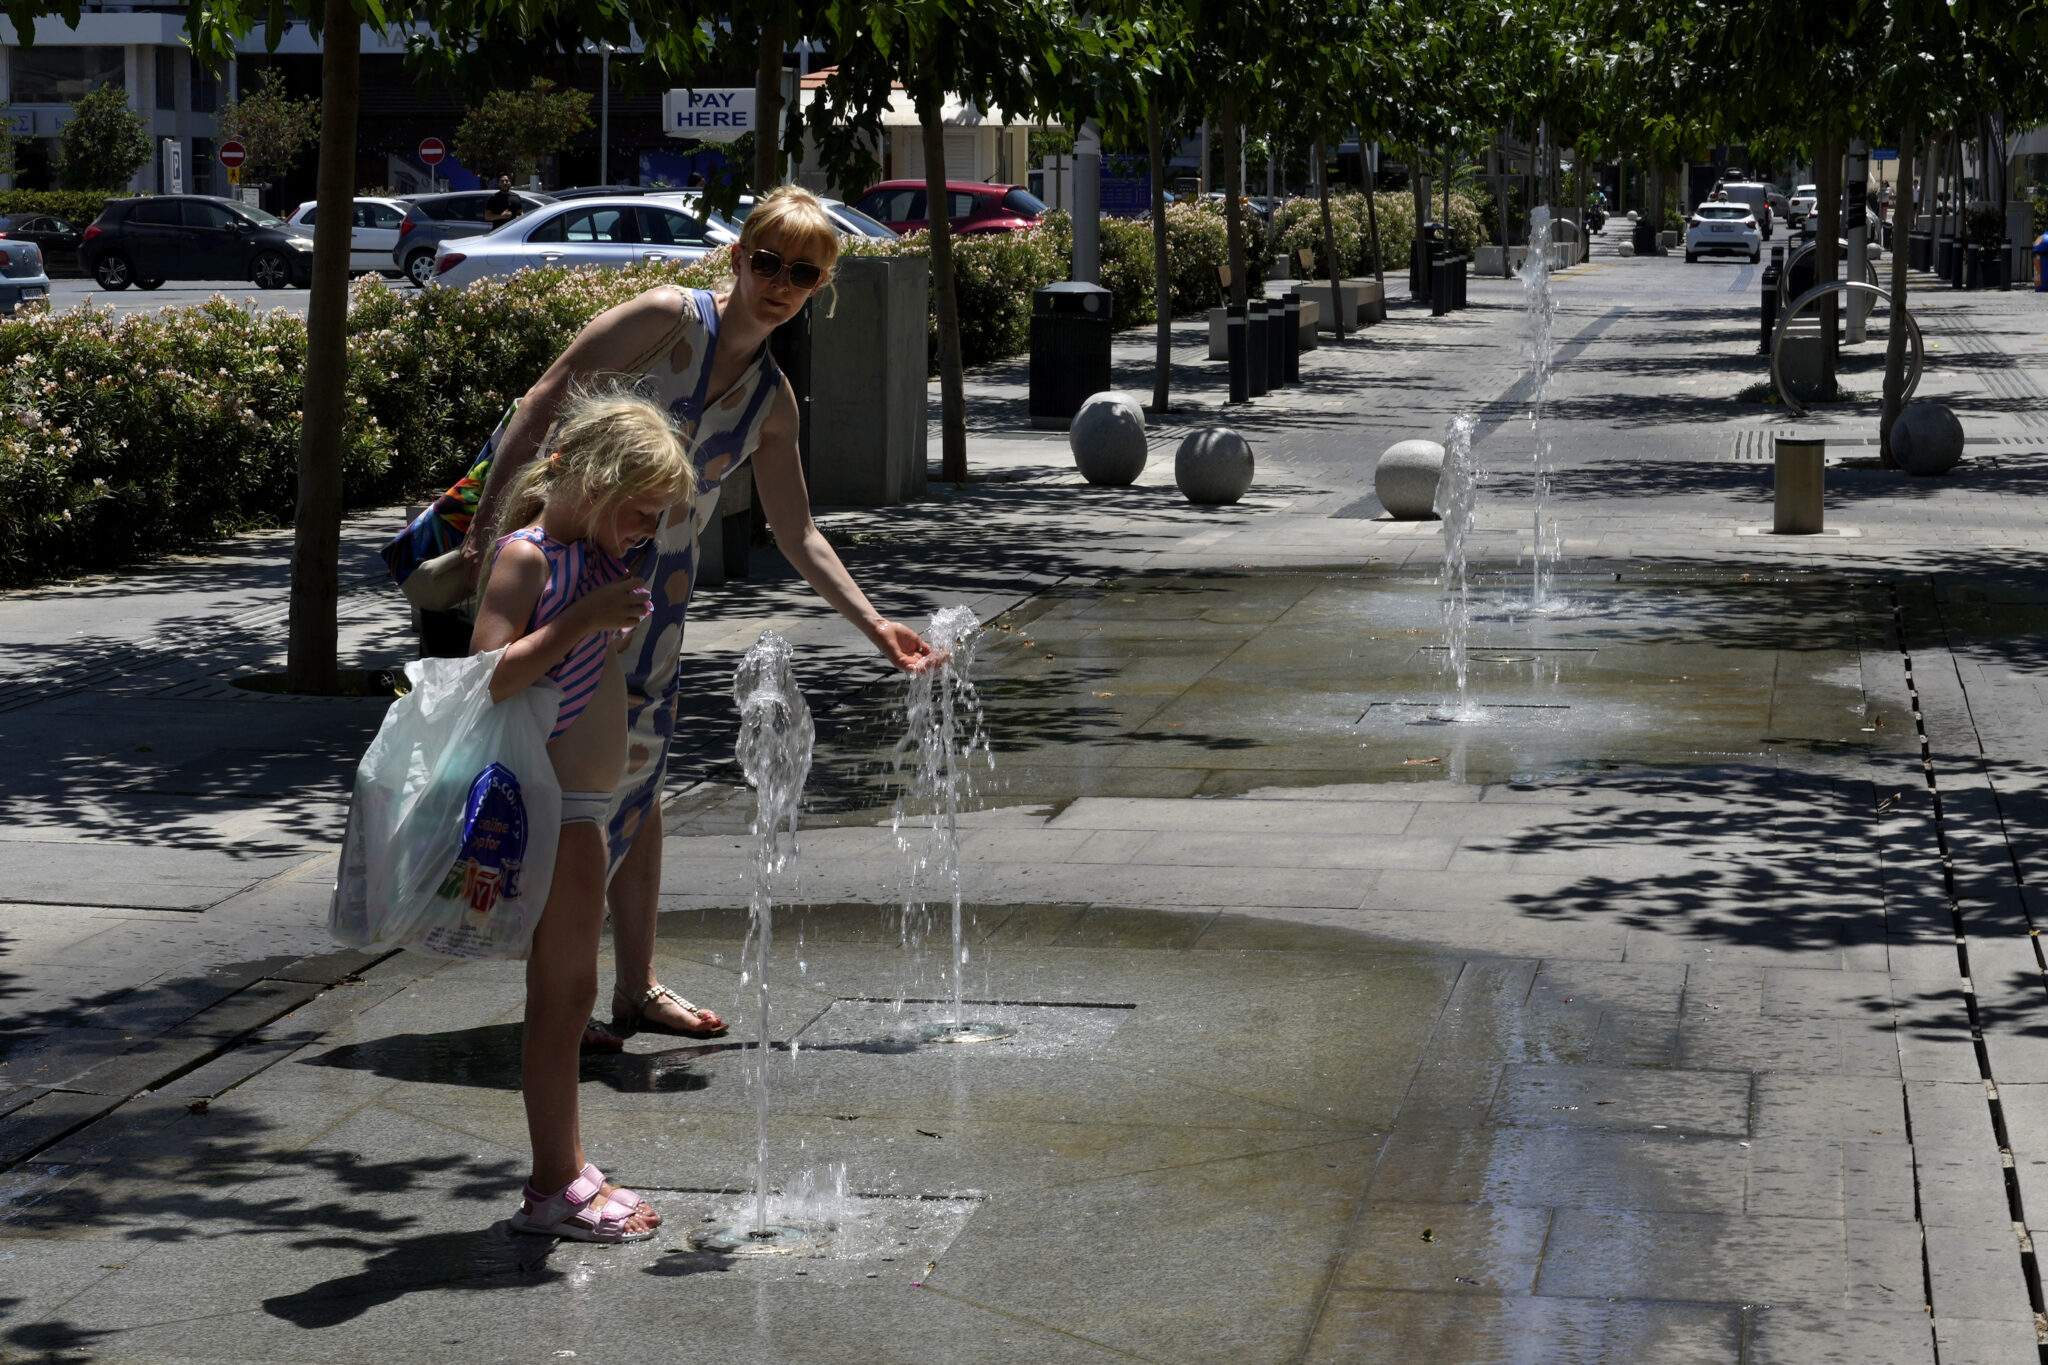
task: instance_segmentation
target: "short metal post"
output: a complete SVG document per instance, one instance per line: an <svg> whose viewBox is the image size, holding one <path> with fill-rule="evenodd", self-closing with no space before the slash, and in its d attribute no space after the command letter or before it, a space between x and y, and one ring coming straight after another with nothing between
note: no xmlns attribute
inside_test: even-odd
<svg viewBox="0 0 2048 1365"><path fill-rule="evenodd" d="M1248 401L1248 331L1246 310L1242 305L1230 304L1226 312L1226 343L1230 402L1237 405Z"/></svg>
<svg viewBox="0 0 2048 1365"><path fill-rule="evenodd" d="M1287 381L1285 318L1284 304L1278 299L1268 299L1267 304L1267 327L1268 355L1267 376L1269 389L1277 390L1284 387Z"/></svg>
<svg viewBox="0 0 2048 1365"><path fill-rule="evenodd" d="M1774 458L1774 533L1782 535L1804 535L1821 533L1825 527L1823 506L1825 450L1825 440L1780 437L1776 440Z"/></svg>
<svg viewBox="0 0 2048 1365"><path fill-rule="evenodd" d="M1269 391L1268 376L1267 309L1263 299L1252 299L1247 306L1246 332L1247 336L1247 392L1252 399L1263 396Z"/></svg>
<svg viewBox="0 0 2048 1365"><path fill-rule="evenodd" d="M1445 257L1432 255L1430 259L1430 303L1432 316L1440 316L1449 311L1451 304L1448 276L1448 263Z"/></svg>
<svg viewBox="0 0 2048 1365"><path fill-rule="evenodd" d="M1300 369L1299 365L1301 301L1297 293L1286 296L1283 310L1286 339L1286 358L1285 371L1286 383L1293 384L1300 383Z"/></svg>

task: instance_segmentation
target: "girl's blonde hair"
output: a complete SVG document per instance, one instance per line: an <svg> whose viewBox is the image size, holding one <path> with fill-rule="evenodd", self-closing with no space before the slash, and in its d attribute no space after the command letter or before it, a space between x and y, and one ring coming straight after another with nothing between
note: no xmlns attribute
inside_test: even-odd
<svg viewBox="0 0 2048 1365"><path fill-rule="evenodd" d="M680 503L694 500L697 476L684 442L662 407L640 395L614 388L577 394L566 402L542 444L540 454L515 475L492 530L493 538L534 521L552 497L564 495L588 497L594 515L602 515L630 501L661 496Z"/></svg>
<svg viewBox="0 0 2048 1365"><path fill-rule="evenodd" d="M777 188L759 200L743 222L739 244L743 251L751 252L770 236L782 237L791 250L805 252L812 262L828 273L834 267L839 251L839 237L822 203L816 195L798 185L790 184Z"/></svg>

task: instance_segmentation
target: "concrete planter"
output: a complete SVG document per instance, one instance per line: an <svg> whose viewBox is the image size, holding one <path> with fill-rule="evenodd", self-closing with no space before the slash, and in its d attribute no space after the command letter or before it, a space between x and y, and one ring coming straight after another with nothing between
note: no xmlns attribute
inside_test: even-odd
<svg viewBox="0 0 2048 1365"><path fill-rule="evenodd" d="M1176 454L1175 471L1176 484L1190 502L1201 505L1226 505L1236 503L1252 485L1255 461L1248 442L1236 431L1219 426L1195 429L1182 440Z"/></svg>
<svg viewBox="0 0 2048 1365"><path fill-rule="evenodd" d="M1374 475L1375 495L1389 514L1398 520L1428 520L1437 518L1434 501L1445 457L1444 447L1437 442L1421 439L1412 439L1395 443L1384 452L1376 466Z"/></svg>
<svg viewBox="0 0 2048 1365"><path fill-rule="evenodd" d="M1148 453L1145 432L1145 416L1141 402L1133 395L1117 391L1106 391L1087 398L1069 427L1069 444L1078 470L1091 485L1126 486L1134 482L1145 468Z"/></svg>
<svg viewBox="0 0 2048 1365"><path fill-rule="evenodd" d="M1487 244L1478 247L1474 266L1476 274L1482 277L1503 277L1506 273L1507 249L1503 246L1495 244Z"/></svg>
<svg viewBox="0 0 2048 1365"><path fill-rule="evenodd" d="M814 436L808 480L812 502L823 505L884 506L920 499L927 489L926 433L929 264L925 256L847 257L835 267L833 283L813 304L811 355L811 419Z"/></svg>

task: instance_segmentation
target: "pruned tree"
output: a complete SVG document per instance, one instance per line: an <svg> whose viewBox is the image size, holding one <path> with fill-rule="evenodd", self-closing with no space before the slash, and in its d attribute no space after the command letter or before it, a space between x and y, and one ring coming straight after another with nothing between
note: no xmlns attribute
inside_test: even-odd
<svg viewBox="0 0 2048 1365"><path fill-rule="evenodd" d="M128 108L126 92L120 87L109 85L88 93L73 104L71 117L59 134L56 167L59 187L72 190L122 190L137 171L149 161L154 150L145 117Z"/></svg>
<svg viewBox="0 0 2048 1365"><path fill-rule="evenodd" d="M505 173L521 181L533 175L542 161L566 149L577 135L592 128L590 92L574 89L558 90L550 79L535 77L525 90L494 90L472 105L455 132L453 148L466 167L487 179Z"/></svg>
<svg viewBox="0 0 2048 1365"><path fill-rule="evenodd" d="M245 150L244 177L255 183L266 183L281 178L292 169L307 146L318 140L320 123L320 101L314 98L294 99L289 96L278 70L268 67L260 72L257 90L222 103L216 116L219 139L240 142Z"/></svg>
<svg viewBox="0 0 2048 1365"><path fill-rule="evenodd" d="M959 484L967 478L964 379L946 183L943 111L949 95L1014 116L1036 111L1060 77L1065 17L1049 0L1006 0L1003 4L956 0L841 0L825 17L838 65L809 107L806 120L830 175L841 184L868 183L879 169L874 152L885 136L882 121L897 83L908 93L918 113L926 182L931 262L938 328L943 478Z"/></svg>

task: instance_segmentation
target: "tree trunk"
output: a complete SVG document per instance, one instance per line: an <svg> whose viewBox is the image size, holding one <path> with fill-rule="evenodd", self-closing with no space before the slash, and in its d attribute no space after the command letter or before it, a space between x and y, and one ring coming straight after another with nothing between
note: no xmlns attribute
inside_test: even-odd
<svg viewBox="0 0 2048 1365"><path fill-rule="evenodd" d="M1341 341L1345 335L1345 321L1343 315L1341 292L1342 265L1337 256L1328 182L1326 136L1318 133L1314 146L1325 262L1331 289L1332 319L1337 339Z"/></svg>
<svg viewBox="0 0 2048 1365"><path fill-rule="evenodd" d="M1375 279L1383 306L1385 297L1383 260L1377 223L1376 204L1376 175L1369 165L1366 170L1366 192L1368 207L1368 230L1371 236Z"/></svg>
<svg viewBox="0 0 2048 1365"><path fill-rule="evenodd" d="M1146 104L1146 125L1151 191L1152 234L1155 257L1154 284L1157 309L1154 382L1152 411L1163 414L1169 410L1171 373L1171 332L1174 313L1168 255L1168 239L1165 209L1163 119L1154 94L1148 96Z"/></svg>
<svg viewBox="0 0 2048 1365"><path fill-rule="evenodd" d="M1241 309L1247 302L1246 246L1242 221L1243 169L1241 162L1242 131L1237 122L1237 103L1235 94L1226 93L1221 100L1220 116L1224 124L1225 152L1225 207L1228 263L1230 272L1230 302Z"/></svg>
<svg viewBox="0 0 2048 1365"><path fill-rule="evenodd" d="M1415 229L1410 248L1410 273L1417 286L1412 295L1412 302L1422 304L1430 303L1431 274L1426 254L1421 256L1422 266L1417 270L1417 252L1426 252L1424 229L1430 214L1428 176L1424 170L1421 153L1419 148L1414 157L1415 164L1412 171L1411 194L1415 215Z"/></svg>
<svg viewBox="0 0 2048 1365"><path fill-rule="evenodd" d="M928 50L920 62L919 92L916 99L924 152L930 251L938 321L941 395L942 479L961 485L967 477L964 407L964 379L946 183L943 112L944 87L935 54Z"/></svg>
<svg viewBox="0 0 2048 1365"><path fill-rule="evenodd" d="M1814 278L1816 286L1834 281L1839 263L1836 244L1840 228L1840 142L1833 134L1820 138L1816 169L1817 213L1819 220L1814 256L1816 263ZM1830 399L1836 396L1838 343L1836 334L1839 294L1830 294L1816 305L1822 340L1821 398Z"/></svg>
<svg viewBox="0 0 2048 1365"><path fill-rule="evenodd" d="M783 123L782 57L783 35L779 19L771 17L764 24L759 41L757 58L755 160L753 183L756 195L764 195L782 182L783 158L781 147Z"/></svg>
<svg viewBox="0 0 2048 1365"><path fill-rule="evenodd" d="M308 345L303 384L289 617L287 686L296 693L331 694L338 690L338 554L343 503L342 462L346 408L348 279L359 89L360 25L350 0L325 0L325 29L322 45L322 99L315 244L307 326Z"/></svg>
<svg viewBox="0 0 2048 1365"><path fill-rule="evenodd" d="M1903 405L1908 335L1905 319L1909 273L1907 244L1900 232L1899 215L1895 207L1893 227L1893 251L1885 374L1880 422L1880 464L1886 468L1897 468L1891 445L1892 428ZM1908 118L1899 134L1897 173L1901 187L1911 187L1915 128ZM1894 198L1895 206L1906 207L1908 202L1903 194Z"/></svg>

